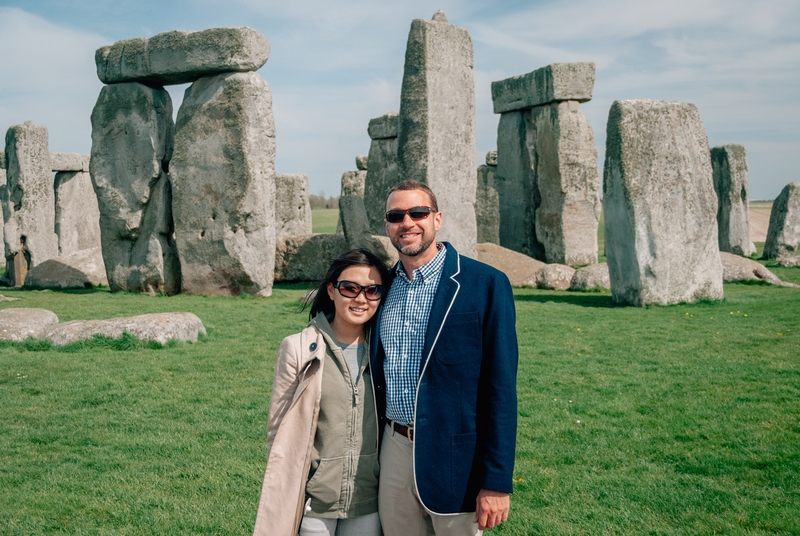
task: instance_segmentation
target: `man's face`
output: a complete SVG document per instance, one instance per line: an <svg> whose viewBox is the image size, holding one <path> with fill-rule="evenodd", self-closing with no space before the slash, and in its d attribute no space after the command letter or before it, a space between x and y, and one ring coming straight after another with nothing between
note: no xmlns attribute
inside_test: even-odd
<svg viewBox="0 0 800 536"><path fill-rule="evenodd" d="M426 218L414 221L407 213L402 222L398 223L385 222L386 233L395 248L402 254L410 257L417 256L435 246L436 232L441 228L442 212L431 212ZM429 196L422 190L399 190L392 193L386 201L386 210L405 210L421 206L432 207Z"/></svg>

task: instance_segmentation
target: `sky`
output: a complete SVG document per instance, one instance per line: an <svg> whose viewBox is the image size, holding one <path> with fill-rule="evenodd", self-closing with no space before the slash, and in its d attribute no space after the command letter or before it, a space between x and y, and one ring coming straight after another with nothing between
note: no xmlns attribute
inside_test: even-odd
<svg viewBox="0 0 800 536"><path fill-rule="evenodd" d="M368 120L399 108L405 48L412 19L429 19L438 8L446 12L449 22L467 29L473 40L477 130L477 162L483 163L486 152L496 148L498 116L492 112L490 82L525 73L556 62L591 61L597 65L593 99L581 106L594 131L602 177L607 114L614 100L637 98L689 102L697 105L712 147L729 143L742 143L747 151L750 199L774 199L786 184L800 179L800 0L618 0L502 1L442 0L436 4L427 1L233 0L0 0L0 130L27 120L48 127L51 152L91 152L90 115L102 85L95 74L94 51L122 39L151 36L169 30L199 30L221 26L250 26L265 35L271 44L270 59L258 72L270 84L277 135L276 171L284 173L306 172L311 193L338 196L342 172L355 169L355 156L369 153ZM176 112L187 85L168 87Z"/></svg>

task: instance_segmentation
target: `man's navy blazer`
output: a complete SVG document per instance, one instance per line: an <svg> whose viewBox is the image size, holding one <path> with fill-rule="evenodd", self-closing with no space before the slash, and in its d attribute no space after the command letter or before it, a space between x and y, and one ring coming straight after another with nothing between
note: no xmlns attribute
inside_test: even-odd
<svg viewBox="0 0 800 536"><path fill-rule="evenodd" d="M423 505L434 513L474 512L476 508L476 497L481 488L511 493L516 439L517 410L516 379L518 360L514 300L510 284L505 274L485 264L459 255L452 245L445 243L447 249L445 262L428 321L421 361L415 411L413 452L416 487ZM378 329L374 329L370 346L370 360L379 416L385 419L386 407L385 355ZM376 327L381 325L379 312Z"/></svg>

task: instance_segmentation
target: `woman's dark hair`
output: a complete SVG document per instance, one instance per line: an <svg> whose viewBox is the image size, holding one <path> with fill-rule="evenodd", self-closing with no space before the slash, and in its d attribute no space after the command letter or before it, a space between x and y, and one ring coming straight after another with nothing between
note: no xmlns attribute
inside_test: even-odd
<svg viewBox="0 0 800 536"><path fill-rule="evenodd" d="M331 264L325 277L318 286L310 308L309 319L313 318L320 312L329 316L335 313L335 306L327 291L327 285L335 283L343 271L352 266L364 266L375 267L379 272L384 290L380 303L384 301L388 292L388 285L390 276L387 268L379 258L367 249L360 248L351 250L337 257Z"/></svg>

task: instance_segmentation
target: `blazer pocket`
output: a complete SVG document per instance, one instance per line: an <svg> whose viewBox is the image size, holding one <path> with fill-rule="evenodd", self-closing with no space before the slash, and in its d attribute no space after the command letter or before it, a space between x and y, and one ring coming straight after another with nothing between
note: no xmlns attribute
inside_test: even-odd
<svg viewBox="0 0 800 536"><path fill-rule="evenodd" d="M322 458L316 470L307 483L306 488L307 495L309 496L316 502L326 506L330 506L336 504L339 500L341 494L344 462L345 457L338 457L336 458Z"/></svg>
<svg viewBox="0 0 800 536"><path fill-rule="evenodd" d="M456 497L463 497L468 485L472 470L475 453L477 437L477 433L469 433L465 434L453 434L451 437L451 456L450 454L451 468L450 481L451 483L450 490Z"/></svg>
<svg viewBox="0 0 800 536"><path fill-rule="evenodd" d="M481 332L477 312L468 313L452 313L447 317L436 345L435 352L439 361L446 365L453 365L472 362L480 359L482 354Z"/></svg>

